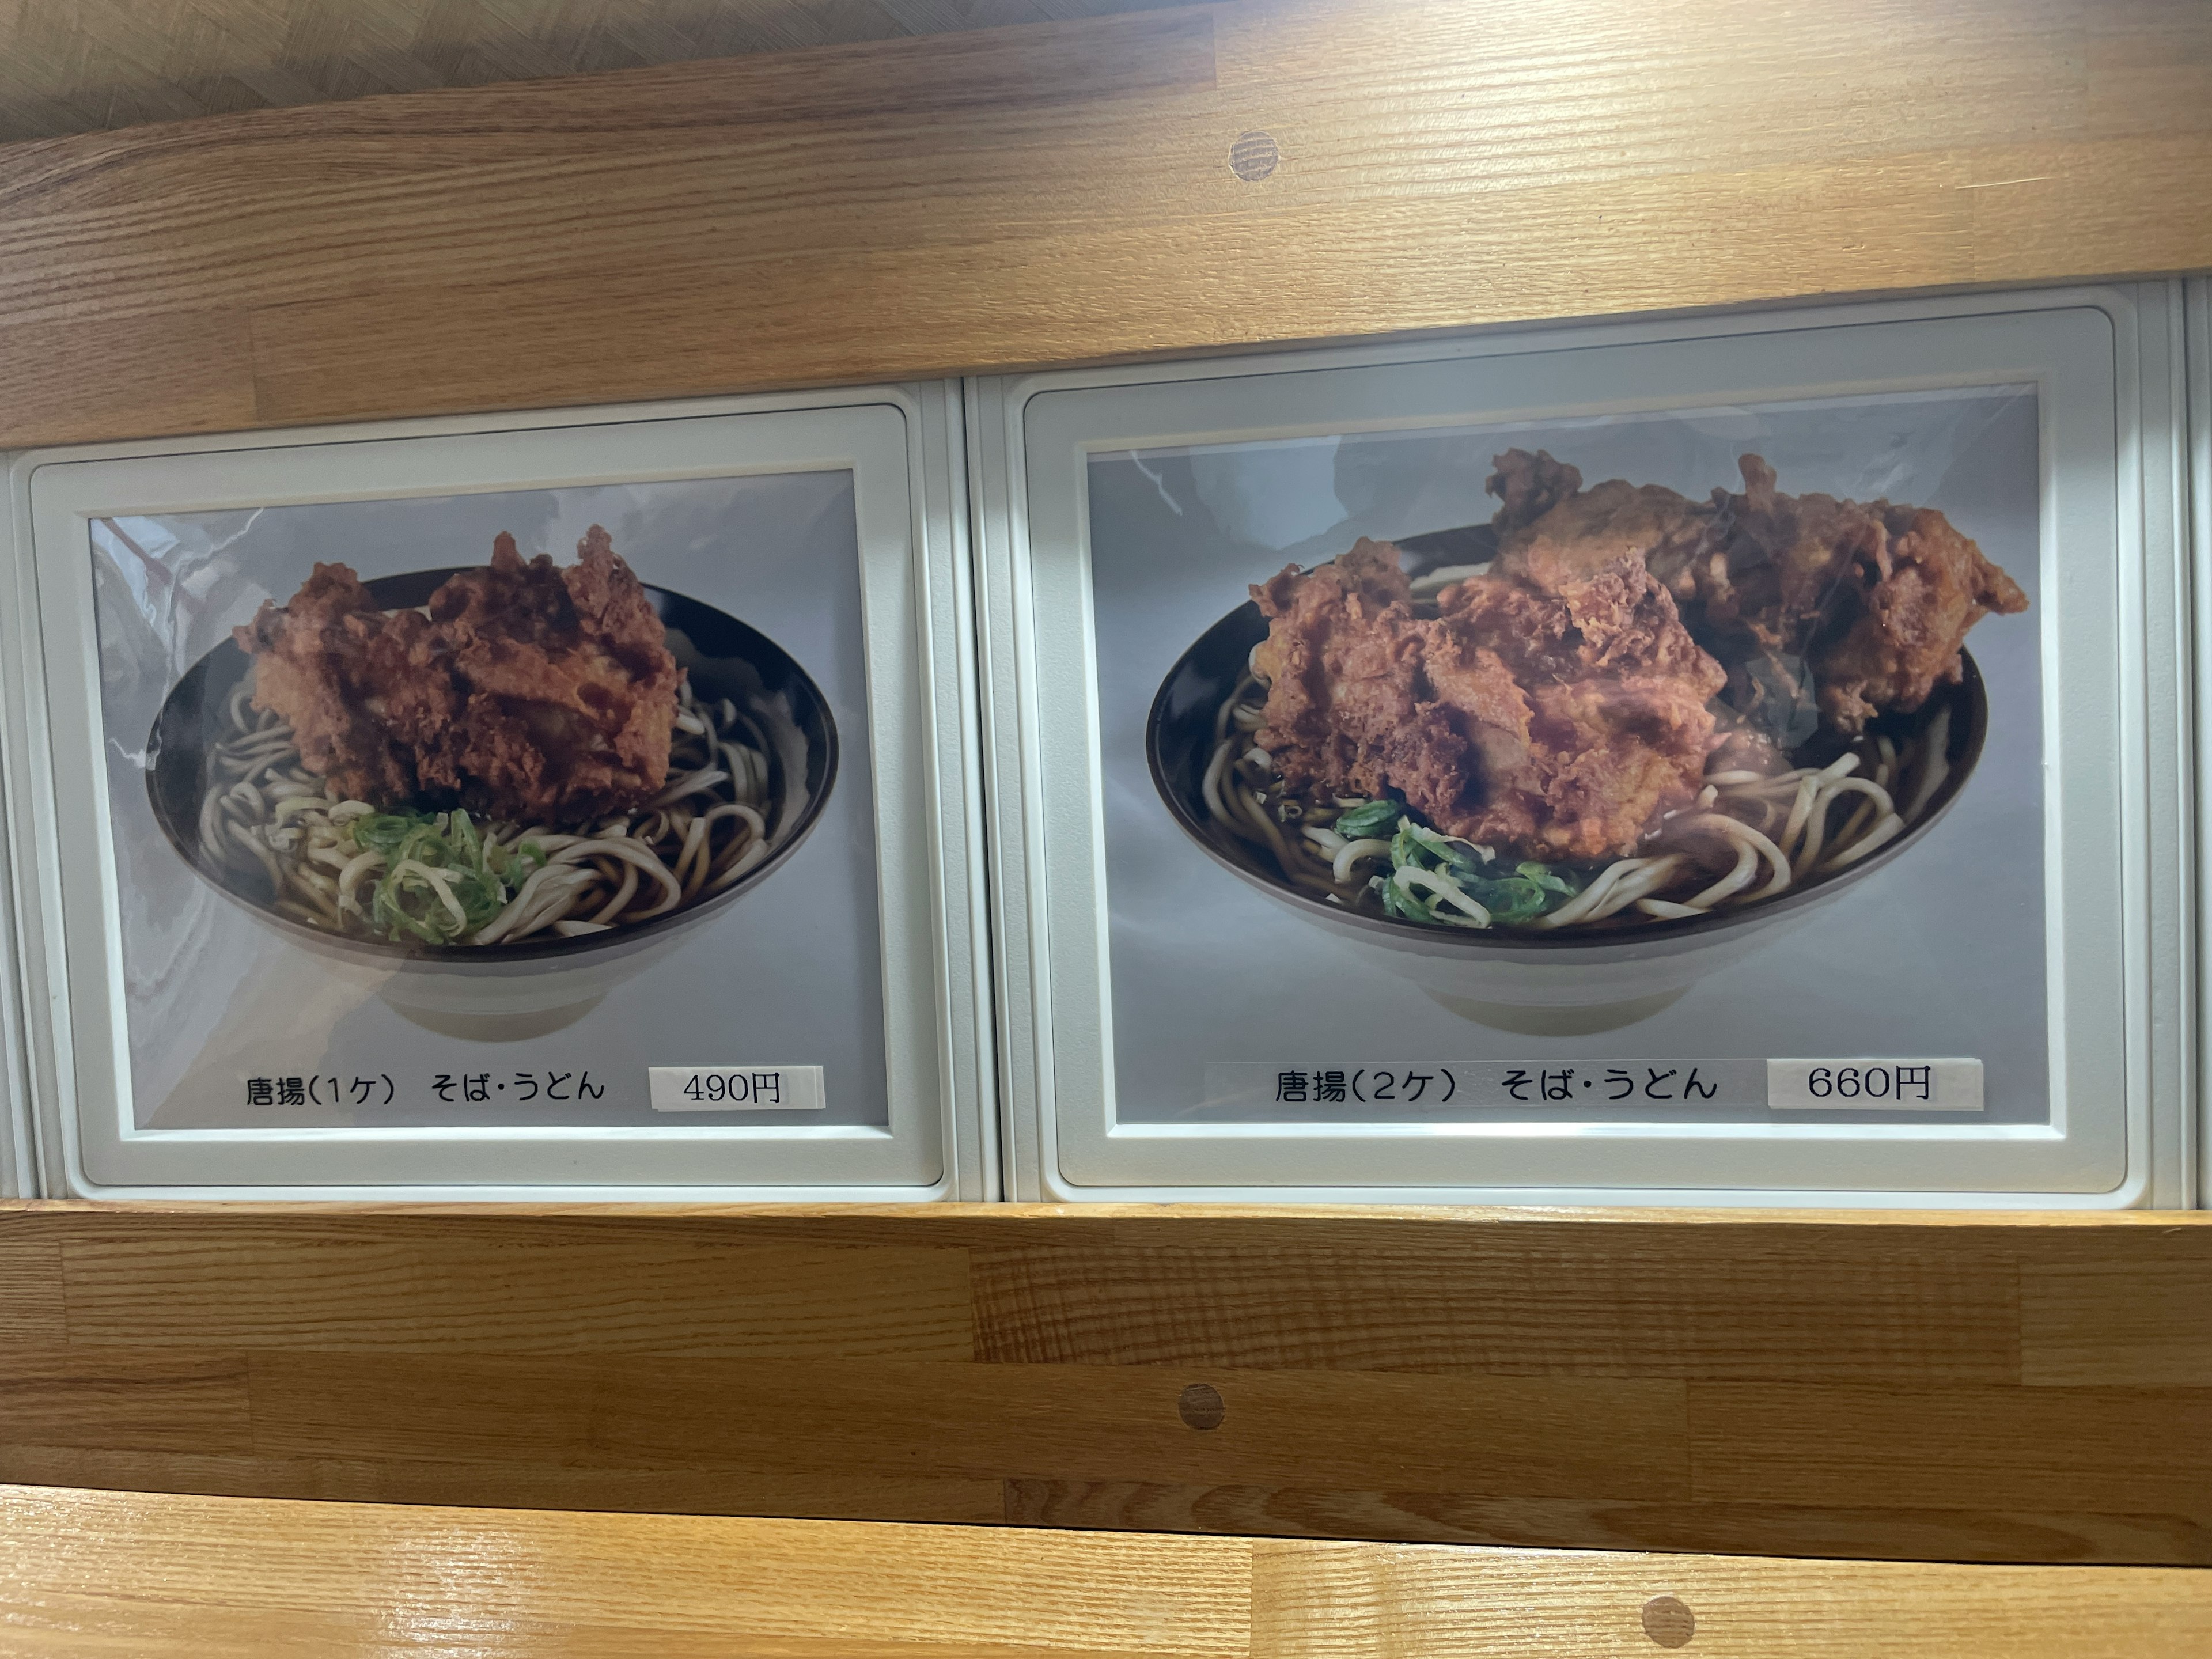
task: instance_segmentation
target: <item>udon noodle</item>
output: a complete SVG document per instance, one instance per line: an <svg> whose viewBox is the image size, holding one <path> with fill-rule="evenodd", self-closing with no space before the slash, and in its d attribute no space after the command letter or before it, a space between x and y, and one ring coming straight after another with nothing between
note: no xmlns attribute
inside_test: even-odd
<svg viewBox="0 0 2212 1659"><path fill-rule="evenodd" d="M225 711L227 734L211 750L198 828L203 856L228 872L265 878L273 908L290 919L330 933L364 939L481 946L602 933L665 916L729 888L772 852L784 828L771 767L774 733L730 698L701 701L686 678L672 738L667 785L643 807L585 824L557 827L474 819L465 811L388 813L365 801L330 799L323 779L305 769L291 729L276 713L252 708L251 678L232 690Z"/></svg>
<svg viewBox="0 0 2212 1659"><path fill-rule="evenodd" d="M1830 763L1766 775L1747 770L1708 770L1693 805L1663 819L1645 851L1581 868L1514 863L1492 848L1459 842L1448 860L1401 859L1401 834L1433 850L1449 841L1385 804L1347 798L1304 802L1284 792L1273 757L1258 745L1267 688L1249 671L1218 708L1202 792L1210 817L1230 834L1269 857L1285 878L1304 891L1352 909L1404 915L1412 900L1427 921L1463 928L1622 927L1687 919L1773 898L1791 889L1841 872L1898 837L1924 812L1948 774L1949 709L1939 708L1914 738L1862 735ZM1524 918L1495 915L1474 893L1491 875L1513 882L1549 884L1542 913ZM1334 827L1352 817L1390 819L1386 831L1347 836ZM1393 906L1385 888L1395 884L1401 904Z"/></svg>

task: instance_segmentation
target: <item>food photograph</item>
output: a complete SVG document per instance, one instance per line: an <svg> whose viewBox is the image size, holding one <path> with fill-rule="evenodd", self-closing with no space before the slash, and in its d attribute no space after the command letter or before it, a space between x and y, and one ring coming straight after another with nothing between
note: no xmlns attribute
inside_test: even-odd
<svg viewBox="0 0 2212 1659"><path fill-rule="evenodd" d="M886 1111L858 547L849 472L824 472L95 520L91 526L108 767L141 1127L635 1123L650 1119L646 1071L712 1041L717 1055L826 1069L817 1121L881 1122Z"/></svg>
<svg viewBox="0 0 2212 1659"><path fill-rule="evenodd" d="M1395 1052L1413 1060L1776 1056L1856 1053L1871 1027L1901 1052L1972 1055L1988 1073L1985 1120L2033 1121L2047 1112L2043 1071L2037 413L2031 391L1990 389L1094 455L1088 489L1102 710L1115 1027L1117 1111L1130 1121L1356 1119L1359 1103L1255 1096L1267 1067ZM1959 990L1936 1022L1896 965ZM1764 1115L1763 1103L1722 1097L1692 1116ZM1213 985L1205 1019L1191 1018L1193 984ZM1416 1116L1482 1115L1425 1102Z"/></svg>

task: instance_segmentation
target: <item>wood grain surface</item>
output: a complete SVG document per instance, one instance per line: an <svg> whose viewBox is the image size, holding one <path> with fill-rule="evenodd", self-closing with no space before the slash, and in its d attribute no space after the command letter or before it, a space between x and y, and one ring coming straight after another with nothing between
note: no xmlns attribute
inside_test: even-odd
<svg viewBox="0 0 2212 1659"><path fill-rule="evenodd" d="M1696 1615L1695 1653L2178 1653L2203 1630L2203 1576L2154 1569L2212 1562L2212 1218L986 1210L531 1212L100 1209L64 1205L0 1209L0 1480L216 1498L15 1494L0 1510L0 1630L64 1652L537 1650L654 1653L1644 1653L1644 1606L1671 1594ZM1251 1L238 114L0 149L0 447L888 379L1659 309L2212 267L2212 10L2196 0L1768 1ZM471 1516L355 1507L243 1514L219 1496L684 1514ZM2142 1571L1738 1562L1745 1555L2145 1565ZM954 1534L712 1519L743 1515L1000 1523ZM1272 137L1273 171L1240 178L1229 154L1248 132ZM1701 1560L1521 1553L1528 1547L1708 1553Z"/></svg>
<svg viewBox="0 0 2212 1659"><path fill-rule="evenodd" d="M1709 0L1593 8L1577 0L1253 0L493 87L430 91L30 143L0 151L0 446L857 381L1662 308L1723 307L1799 297L2174 271L2212 265L2212 9L2194 0L1869 0L1860 5ZM1249 180L1228 166L1240 134L1269 133L1279 165Z"/></svg>
<svg viewBox="0 0 2212 1659"><path fill-rule="evenodd" d="M314 1210L40 1204L0 1208L0 1480L220 1494L1673 1551L2038 1563L2212 1564L2212 1215L2037 1218L1470 1211L1184 1212L1170 1207L921 1206L906 1210Z"/></svg>
<svg viewBox="0 0 2212 1659"><path fill-rule="evenodd" d="M0 143L241 110L337 100L374 94L459 87L1154 8L1172 0L563 0L560 4L515 4L513 0L26 0L0 6Z"/></svg>
<svg viewBox="0 0 2212 1659"><path fill-rule="evenodd" d="M2212 1571L1846 1562L1041 1532L1034 1530L264 1501L0 1486L0 1648L28 1659L82 1655L186 1656L591 1654L606 1659L893 1659L898 1656L1197 1659L1522 1659L1644 1656L1674 1647L1718 1659L1955 1659L1984 1654L2012 1659L2166 1659L2194 1650L2212 1616Z"/></svg>

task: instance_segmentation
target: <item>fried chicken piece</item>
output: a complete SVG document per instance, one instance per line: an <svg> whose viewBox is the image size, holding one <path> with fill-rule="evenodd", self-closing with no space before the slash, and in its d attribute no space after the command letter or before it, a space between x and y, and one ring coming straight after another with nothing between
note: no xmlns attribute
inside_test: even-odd
<svg viewBox="0 0 2212 1659"><path fill-rule="evenodd" d="M1537 715L1528 693L1501 653L1480 641L1474 626L1431 624L1424 637L1423 664L1431 699L1419 718L1419 738L1396 757L1389 783L1439 827L1482 843L1532 848L1549 823L1532 730Z"/></svg>
<svg viewBox="0 0 2212 1659"><path fill-rule="evenodd" d="M1697 506L1671 491L1613 482L1557 497L1547 510L1504 534L1491 572L1443 590L1438 626L1458 634L1462 649L1486 645L1510 668L1530 702L1526 763L1517 771L1492 770L1486 809L1474 827L1456 830L1480 842L1493 837L1553 857L1587 858L1630 851L1665 815L1693 799L1715 733L1707 703L1725 681L1724 671L1688 634L1669 595L1644 567L1650 550L1700 533ZM1526 452L1511 452L1497 460L1502 475Z"/></svg>
<svg viewBox="0 0 2212 1659"><path fill-rule="evenodd" d="M1279 618L1254 655L1254 671L1269 685L1268 729L1261 734L1291 788L1379 794L1387 785L1386 748L1413 721L1419 679L1420 641L1411 628L1410 588L1395 546L1363 538L1346 554L1305 575L1293 565L1252 593L1267 616Z"/></svg>
<svg viewBox="0 0 2212 1659"><path fill-rule="evenodd" d="M1547 450L1530 453L1516 447L1493 458L1494 471L1486 479L1485 492L1500 498L1501 505L1493 516L1491 527L1500 536L1531 523L1581 490L1582 473L1573 465L1556 460Z"/></svg>
<svg viewBox="0 0 2212 1659"><path fill-rule="evenodd" d="M1965 635L1984 615L2016 613L2027 605L2017 586L1938 512L1878 501L1864 504L1815 493L1794 497L1777 491L1774 470L1758 454L1741 457L1742 493L1716 489L1712 515L1701 543L1673 544L1654 555L1650 567L1672 591L1701 643L1734 667L1728 696L1732 708L1786 748L1809 738L1823 717L1837 732L1852 735L1878 712L1917 710L1939 682L1956 682Z"/></svg>
<svg viewBox="0 0 2212 1659"><path fill-rule="evenodd" d="M1726 702L1746 725L1786 750L1808 739L1820 725L1809 651L1857 558L1878 552L1883 537L1880 520L1855 503L1816 493L1796 497L1777 494L1773 471L1758 456L1741 459L1746 487L1741 495L1716 489L1699 538L1679 541L1656 551L1649 567L1668 586L1700 643L1730 667Z"/></svg>
<svg viewBox="0 0 2212 1659"><path fill-rule="evenodd" d="M286 608L268 605L234 636L256 659L256 707L276 709L292 722L307 768L329 778L331 793L385 807L457 805L521 823L574 823L643 804L664 786L680 677L650 601L602 528L595 525L579 545L580 562L562 571L544 554L525 564L510 534L496 538L491 565L452 576L433 593L427 611L385 613L346 567L323 565Z"/></svg>
<svg viewBox="0 0 2212 1659"><path fill-rule="evenodd" d="M1882 520L1889 539L1879 580L1859 595L1859 613L1848 629L1821 651L1815 662L1822 713L1841 731L1857 731L1873 714L1890 709L1914 710L1923 706L1937 684L1956 684L1964 673L1960 653L1966 634L1985 615L2023 612L2028 602L2017 584L1936 510L1882 504Z"/></svg>
<svg viewBox="0 0 2212 1659"><path fill-rule="evenodd" d="M1660 548L1648 562L1652 573L1668 585L1680 605L1698 605L1705 621L1716 627L1740 627L1769 649L1799 649L1856 556L1878 550L1882 532L1878 517L1851 502L1817 493L1795 497L1777 493L1775 472L1759 455L1746 455L1739 459L1746 487L1741 495L1717 489L1703 515L1704 534Z"/></svg>
<svg viewBox="0 0 2212 1659"><path fill-rule="evenodd" d="M1958 678L1962 638L1980 616L2024 609L2021 590L1938 512L1779 491L1763 458L1743 456L1744 491L1698 502L1662 487L1609 481L1584 489L1577 470L1542 452L1498 455L1486 488L1499 498L1490 569L1416 603L1392 545L1368 541L1307 575L1293 567L1252 592L1270 626L1253 666L1270 687L1260 740L1293 794L1395 794L1445 832L1556 860L1632 853L1668 814L1690 805L1709 767L1773 774L1821 726L1848 736L1879 711L1917 709L1938 682Z"/></svg>
<svg viewBox="0 0 2212 1659"><path fill-rule="evenodd" d="M1714 727L1706 701L1724 678L1716 663L1707 676L1688 680L1667 676L1591 677L1540 687L1534 694L1540 769L1547 817L1533 842L1543 857L1587 860L1609 854L1631 854L1668 813L1689 809L1699 788Z"/></svg>
<svg viewBox="0 0 2212 1659"><path fill-rule="evenodd" d="M316 563L313 574L285 607L264 601L252 623L234 629L234 639L256 661L256 708L277 711L289 722L307 769L325 777L340 797L381 802L404 800L416 793L417 782L412 747L396 739L385 720L386 696L394 684L381 646L386 622L383 611L351 569L343 565Z"/></svg>
<svg viewBox="0 0 2212 1659"><path fill-rule="evenodd" d="M1552 857L1589 858L1632 849L1664 813L1692 799L1714 726L1705 703L1723 682L1723 672L1690 641L1667 593L1645 572L1632 544L1601 561L1567 556L1568 538L1542 533L1548 512L1507 541L1492 571L1443 590L1434 617L1416 616L1395 547L1369 541L1307 576L1291 568L1253 592L1271 625L1254 665L1271 686L1260 741L1293 792L1399 795L1444 832Z"/></svg>
<svg viewBox="0 0 2212 1659"><path fill-rule="evenodd" d="M1710 512L1672 490L1614 480L1559 497L1544 513L1503 534L1492 573L1562 601L1577 636L1575 664L1584 670L1651 659L1660 673L1696 672L1697 645L1680 626L1674 605L1655 609L1649 562L1703 540ZM1525 452L1514 451L1497 459L1502 471ZM1512 511L1510 501L1498 515L1503 520Z"/></svg>
<svg viewBox="0 0 2212 1659"><path fill-rule="evenodd" d="M579 544L580 562L563 570L542 553L525 564L510 534L497 537L490 565L452 577L431 596L429 623L448 646L453 676L466 695L461 720L447 726L422 767L425 784L456 792L464 804L504 817L536 822L571 823L637 805L657 793L665 781L670 735L676 714L678 672L664 643L664 628L635 575L613 552L607 532L595 525Z"/></svg>

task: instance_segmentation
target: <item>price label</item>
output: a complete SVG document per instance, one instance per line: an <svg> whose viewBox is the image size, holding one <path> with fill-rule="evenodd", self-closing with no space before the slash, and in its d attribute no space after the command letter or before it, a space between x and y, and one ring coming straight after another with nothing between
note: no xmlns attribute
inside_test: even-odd
<svg viewBox="0 0 2212 1659"><path fill-rule="evenodd" d="M1861 1058L1818 1060L1770 1059L1767 1062L1768 1106L1776 1110L1983 1112L1984 1109L1984 1062L1974 1059L1896 1060Z"/></svg>
<svg viewBox="0 0 2212 1659"><path fill-rule="evenodd" d="M653 1110L664 1112L817 1111L826 1108L821 1066L728 1066L705 1067L649 1067L650 1102Z"/></svg>

